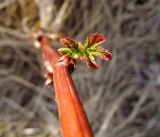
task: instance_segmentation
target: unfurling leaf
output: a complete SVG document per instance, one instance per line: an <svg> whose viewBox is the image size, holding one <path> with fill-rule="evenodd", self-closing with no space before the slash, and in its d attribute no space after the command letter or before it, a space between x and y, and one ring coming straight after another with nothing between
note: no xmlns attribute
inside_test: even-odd
<svg viewBox="0 0 160 137"><path fill-rule="evenodd" d="M93 34L89 37L87 39L85 44L87 47L98 46L98 45L103 43L104 41L105 43L105 36L98 33L94 33L96 34Z"/></svg>
<svg viewBox="0 0 160 137"><path fill-rule="evenodd" d="M98 56L102 58L107 60L111 60L112 59L112 55L109 51L105 49L100 47L100 43L101 45L105 40L105 36L98 33L95 33L88 37L86 41L83 45L79 42L68 37L61 39L61 43L66 46L66 48L62 48L58 50L61 55L65 55L66 56L72 60L72 59L76 60L85 59L89 68L93 68L93 69L98 67L98 66L95 61L94 56Z"/></svg>
<svg viewBox="0 0 160 137"><path fill-rule="evenodd" d="M98 66L94 60L90 57L86 56L86 62L88 67L94 69L98 68Z"/></svg>
<svg viewBox="0 0 160 137"><path fill-rule="evenodd" d="M72 48L72 46L77 44L77 42L71 38L69 37L64 37L66 38L62 38L60 41L62 44L69 48Z"/></svg>
<svg viewBox="0 0 160 137"><path fill-rule="evenodd" d="M66 46L65 48L61 48L57 51L62 55L64 55L68 57L68 59L69 57L71 62L71 59L79 60L82 55L81 56L82 52L82 47L83 47L81 43L74 40L69 37L68 37L61 39L61 43Z"/></svg>

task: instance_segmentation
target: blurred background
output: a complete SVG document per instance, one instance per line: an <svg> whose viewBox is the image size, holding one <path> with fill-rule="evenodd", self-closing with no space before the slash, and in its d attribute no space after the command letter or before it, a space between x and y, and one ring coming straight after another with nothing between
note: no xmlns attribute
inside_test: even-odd
<svg viewBox="0 0 160 137"><path fill-rule="evenodd" d="M111 62L107 62L103 60L97 60L100 68L94 71L88 69L84 63L80 63L72 75L76 86L94 132L96 137L160 137L160 0L0 0L0 137L61 137L60 132L57 107L54 97L53 89L47 88L44 84L45 79L43 78L44 68L39 50L33 47L33 42L28 36L29 32L38 31L41 27L52 33L63 32L75 39L84 42L87 36L95 32L98 32L107 36L107 41L103 46L113 53L113 58ZM57 48L61 46L59 43L51 43L53 48Z"/></svg>

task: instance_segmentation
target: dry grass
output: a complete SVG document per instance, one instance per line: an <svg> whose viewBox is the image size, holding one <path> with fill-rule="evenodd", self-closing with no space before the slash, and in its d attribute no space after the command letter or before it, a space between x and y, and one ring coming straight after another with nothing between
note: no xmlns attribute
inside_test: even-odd
<svg viewBox="0 0 160 137"><path fill-rule="evenodd" d="M108 36L108 42L103 46L110 49L113 54L113 60L109 63L98 59L98 62L101 67L95 71L90 71L82 62L73 74L74 80L82 101L84 105L96 137L160 137L160 69L160 5L160 0L67 0L46 0L46 3L39 0L35 1L31 0L0 0L0 137L60 137L60 131L59 127L56 102L54 100L54 92L43 85L44 81L43 75L44 69L41 60L40 52L32 47L32 42L28 37L28 33L43 27L51 32L57 32L62 31L76 39L84 41L86 36L94 32L99 32ZM53 46L58 46L54 42Z"/></svg>

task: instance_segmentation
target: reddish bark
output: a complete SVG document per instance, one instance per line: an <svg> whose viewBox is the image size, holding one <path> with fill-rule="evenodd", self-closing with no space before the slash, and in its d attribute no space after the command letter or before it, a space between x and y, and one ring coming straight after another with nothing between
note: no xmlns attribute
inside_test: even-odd
<svg viewBox="0 0 160 137"><path fill-rule="evenodd" d="M68 71L68 69L66 63L64 61L57 63L54 67L54 76L53 74L54 84L55 89L57 104L58 102L59 115L62 133L62 136L65 137L93 137L93 134L87 118L85 112L81 103L77 92L71 77Z"/></svg>
<svg viewBox="0 0 160 137"><path fill-rule="evenodd" d="M40 42L41 42L41 46L42 54L44 61L45 61L49 62L51 66L54 66L60 58L60 56L57 51L56 51L50 47L49 40L49 38L45 36L42 36L42 38Z"/></svg>

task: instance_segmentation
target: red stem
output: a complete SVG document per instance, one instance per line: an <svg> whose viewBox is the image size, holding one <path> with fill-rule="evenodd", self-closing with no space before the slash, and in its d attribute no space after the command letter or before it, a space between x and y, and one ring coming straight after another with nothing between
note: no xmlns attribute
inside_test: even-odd
<svg viewBox="0 0 160 137"><path fill-rule="evenodd" d="M57 51L56 51L52 48L50 46L49 42L49 38L48 38L45 36L43 36L41 40L41 44L42 54L44 61L48 61L50 64L50 65L54 66L60 58L60 56Z"/></svg>
<svg viewBox="0 0 160 137"><path fill-rule="evenodd" d="M68 69L65 63L63 61L58 63L54 66L54 72L53 79L54 77L54 82L56 97L58 105L60 121L62 129L62 133L63 137L93 137L93 134L91 129L87 118L85 112L81 103L77 92L72 79L68 71Z"/></svg>

